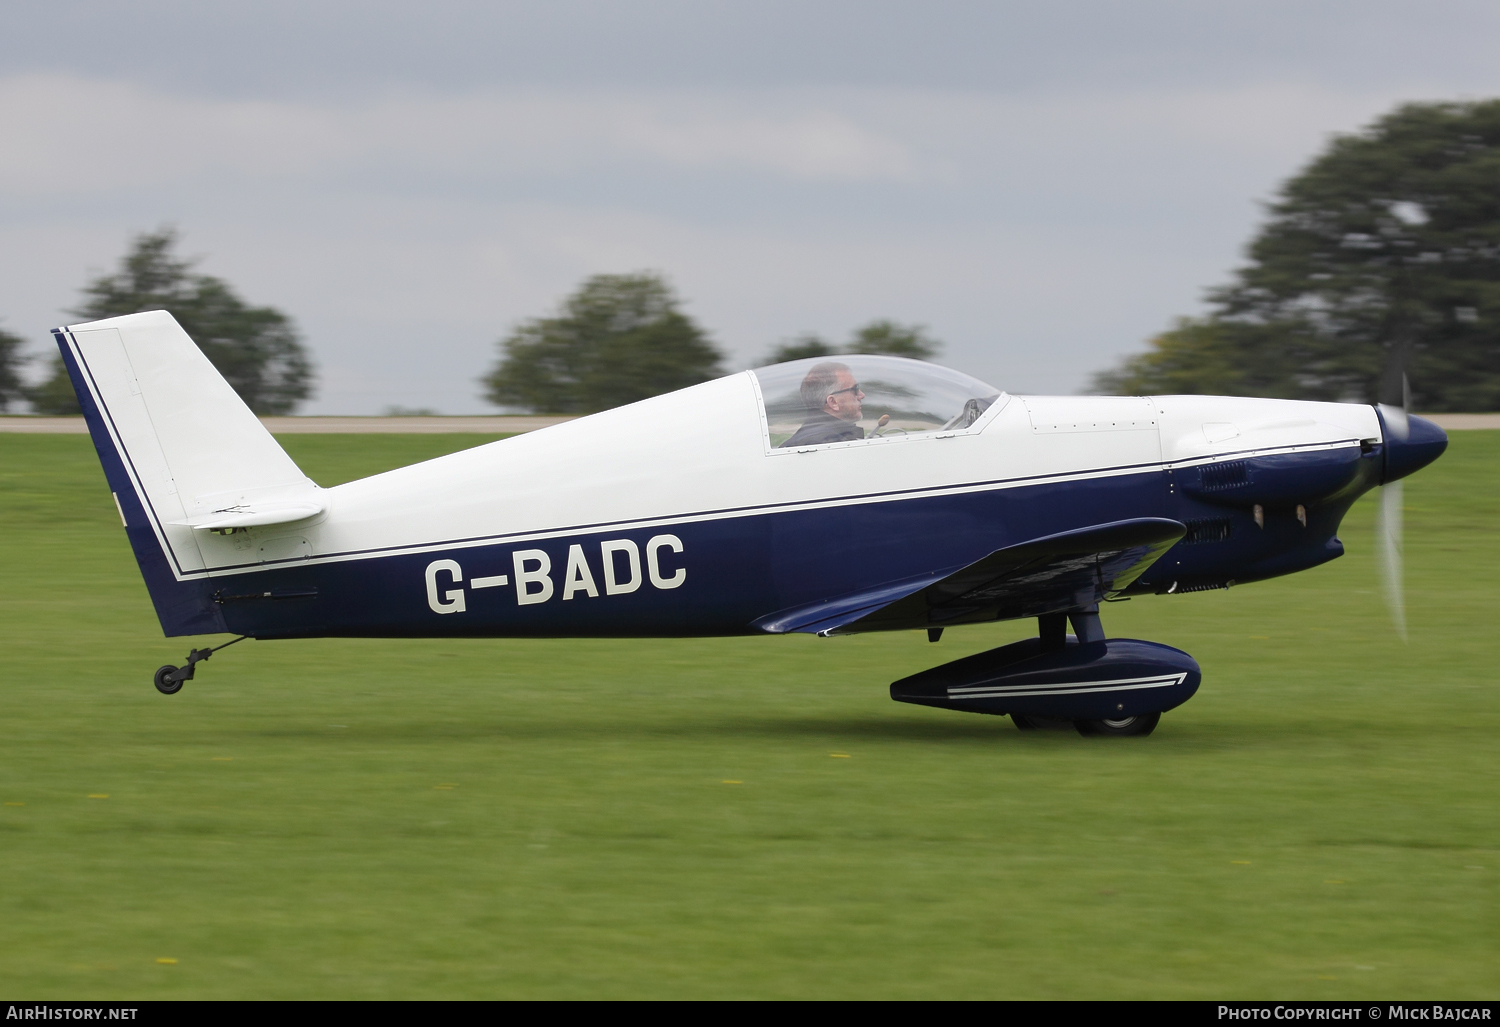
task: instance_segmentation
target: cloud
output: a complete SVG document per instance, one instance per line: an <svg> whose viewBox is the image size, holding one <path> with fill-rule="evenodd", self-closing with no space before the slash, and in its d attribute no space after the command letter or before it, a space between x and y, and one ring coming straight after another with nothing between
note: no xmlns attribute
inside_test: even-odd
<svg viewBox="0 0 1500 1027"><path fill-rule="evenodd" d="M391 95L362 104L241 100L172 95L129 83L53 75L27 75L0 81L0 189L27 195L53 195L174 184L202 177L271 178L360 176L376 169L378 178L503 179L542 174L568 174L619 165L707 171L725 168L812 182L906 179L914 174L914 159L904 145L841 114L793 96L784 100L643 93L482 90L454 95Z"/></svg>

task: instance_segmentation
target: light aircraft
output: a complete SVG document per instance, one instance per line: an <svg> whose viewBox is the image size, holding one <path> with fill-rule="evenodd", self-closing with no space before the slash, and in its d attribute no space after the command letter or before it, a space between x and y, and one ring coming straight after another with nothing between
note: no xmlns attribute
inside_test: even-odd
<svg viewBox="0 0 1500 1027"><path fill-rule="evenodd" d="M1085 734L1142 735L1198 689L1201 669L1187 653L1155 642L1104 637L1098 611L1104 600L1225 588L1314 567L1342 554L1338 525L1358 495L1382 485L1393 500L1384 535L1393 573L1399 480L1437 458L1448 444L1440 428L1395 406L1195 396L1117 397L1011 396L964 374L925 362L881 356L814 358L760 368L346 484L321 489L298 468L168 312L151 310L54 331L130 542L166 636L230 633L256 639L323 637L660 637L924 630L933 641L948 627L1035 616L1039 635L894 682L893 699L962 711L1010 715L1021 729L1071 723ZM219 645L155 672L155 687L171 695Z"/></svg>

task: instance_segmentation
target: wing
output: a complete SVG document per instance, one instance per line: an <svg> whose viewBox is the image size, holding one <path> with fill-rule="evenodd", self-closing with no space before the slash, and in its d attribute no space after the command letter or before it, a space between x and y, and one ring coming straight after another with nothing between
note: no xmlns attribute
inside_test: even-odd
<svg viewBox="0 0 1500 1027"><path fill-rule="evenodd" d="M1035 616L1087 607L1128 587L1185 534L1184 524L1164 518L1139 518L1102 524L1033 540L999 550L936 580L930 576L885 584L879 588L782 611L757 620L755 626L772 633L800 632L826 634L933 627Z"/></svg>

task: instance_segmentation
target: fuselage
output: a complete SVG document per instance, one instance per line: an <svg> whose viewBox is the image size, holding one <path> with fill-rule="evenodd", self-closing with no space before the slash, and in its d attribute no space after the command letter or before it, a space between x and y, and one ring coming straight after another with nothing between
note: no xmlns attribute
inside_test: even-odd
<svg viewBox="0 0 1500 1027"><path fill-rule="evenodd" d="M755 623L780 610L924 574L940 576L1002 548L1045 535L1136 517L1164 517L1186 523L1189 533L1130 588L1131 593L1177 593L1253 581L1317 565L1342 553L1336 530L1349 506L1384 475L1385 430L1376 408L1366 405L1213 397L1000 397L963 430L899 434L800 450L775 446L756 376L749 372L322 491L325 513L306 522L255 527L228 535L176 530L180 580L194 580L222 611L223 629L255 636L676 636L757 633Z"/></svg>

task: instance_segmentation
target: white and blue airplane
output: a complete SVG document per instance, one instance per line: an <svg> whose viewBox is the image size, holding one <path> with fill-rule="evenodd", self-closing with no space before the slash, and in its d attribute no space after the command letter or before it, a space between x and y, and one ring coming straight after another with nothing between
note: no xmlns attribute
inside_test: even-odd
<svg viewBox="0 0 1500 1027"><path fill-rule="evenodd" d="M323 637L663 637L924 630L933 641L948 627L1035 616L1039 635L893 683L892 698L956 710L1010 715L1022 729L1070 721L1086 734L1142 735L1197 690L1201 670L1188 654L1154 642L1104 638L1097 611L1102 600L1223 588L1312 568L1342 554L1338 524L1361 493L1397 481L1440 456L1448 441L1439 427L1398 407L1205 396L1087 397L1012 396L964 374L925 362L881 356L817 358L764 367L327 489L301 471L167 311L149 311L54 330L118 510L166 636L230 633L256 639ZM156 671L158 690L174 694L214 649L193 649L186 665Z"/></svg>

